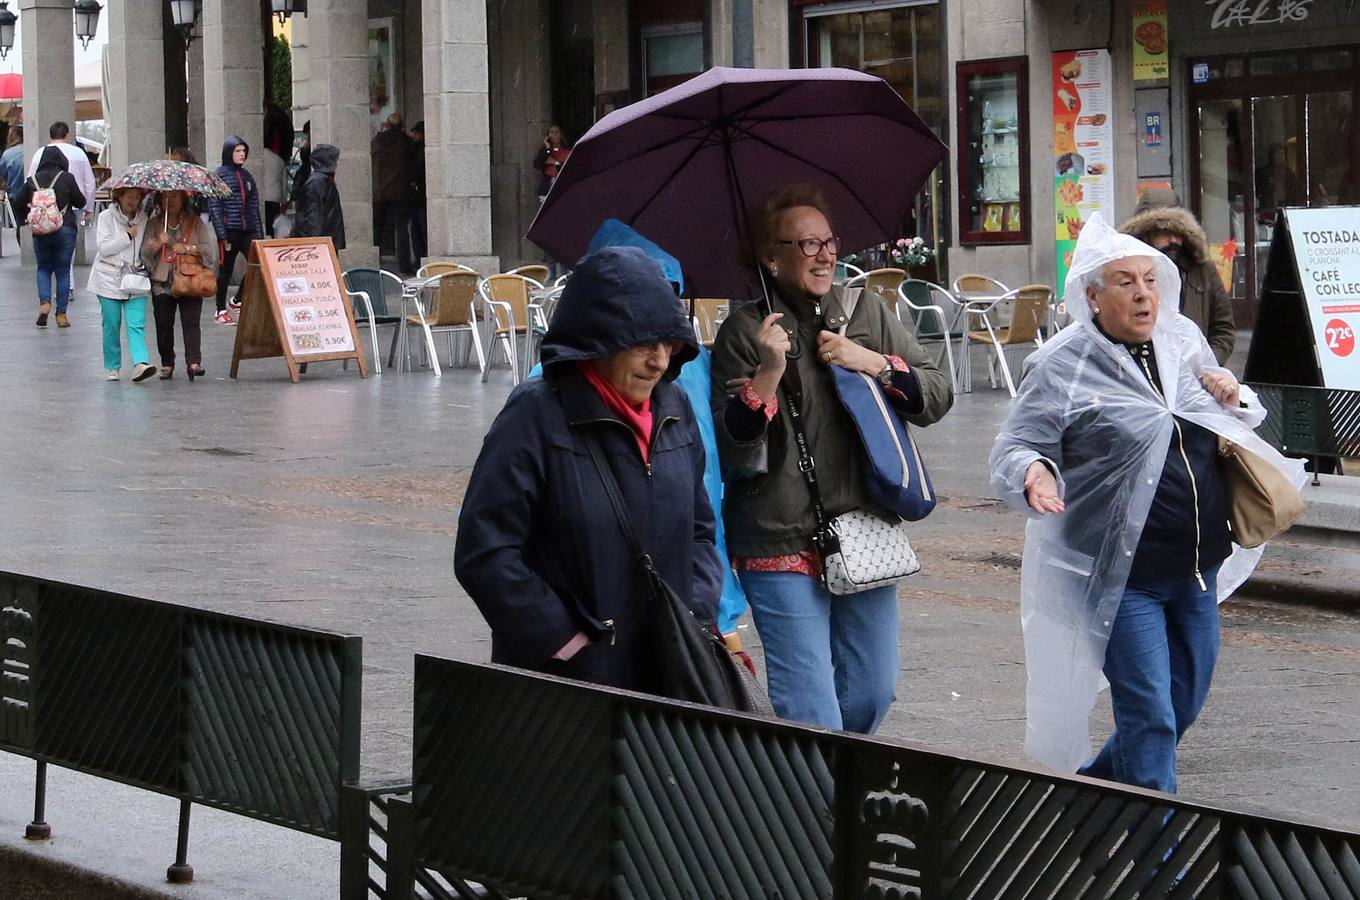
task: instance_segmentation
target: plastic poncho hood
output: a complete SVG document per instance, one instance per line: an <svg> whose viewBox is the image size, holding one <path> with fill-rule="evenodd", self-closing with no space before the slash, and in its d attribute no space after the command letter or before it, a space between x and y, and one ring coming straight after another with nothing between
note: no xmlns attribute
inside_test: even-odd
<svg viewBox="0 0 1360 900"><path fill-rule="evenodd" d="M665 379L674 381L683 365L698 355L698 345L684 307L658 266L643 249L635 247L609 247L584 256L573 271L562 294L550 328L544 338L540 355L545 374L551 377L554 365L604 357L623 350L662 341L677 341L683 344L679 352L672 354Z"/></svg>
<svg viewBox="0 0 1360 900"><path fill-rule="evenodd" d="M1063 297L1075 321L1026 360L1020 390L991 452L992 483L999 496L1028 515L1021 579L1021 616L1026 652L1027 694L1026 752L1043 763L1071 772L1091 758L1089 715L1100 687L1106 646L1172 439L1174 417L1200 425L1273 463L1300 485L1304 479L1300 460L1286 460L1252 431L1266 415L1249 387L1241 387L1242 408L1224 408L1201 386L1203 373L1220 370L1202 332L1170 303L1161 303L1152 338L1163 394L1157 392L1124 345L1111 341L1096 328L1086 293L1107 263L1133 255L1155 259L1159 296L1175 299L1181 286L1174 264L1163 254L1135 238L1116 232L1096 216L1081 230ZM1055 471L1066 508L1064 513L1040 516L1029 509L1023 489L1026 469L1039 459ZM1220 601L1232 593L1253 570L1263 550L1235 548L1219 568L1217 586Z"/></svg>

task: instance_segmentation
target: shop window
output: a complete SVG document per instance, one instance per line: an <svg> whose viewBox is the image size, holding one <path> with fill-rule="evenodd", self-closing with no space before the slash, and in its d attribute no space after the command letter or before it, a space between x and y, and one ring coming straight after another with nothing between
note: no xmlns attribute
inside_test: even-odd
<svg viewBox="0 0 1360 900"><path fill-rule="evenodd" d="M648 96L653 95L683 82L704 70L703 25L699 22L644 28L642 34Z"/></svg>
<svg viewBox="0 0 1360 900"><path fill-rule="evenodd" d="M943 17L938 3L919 0L871 3L821 3L803 6L803 20L806 39L804 62L809 66L845 67L876 75L890 84L936 134L945 138L947 97L946 68L943 46ZM947 238L949 230L945 217L948 204L944 202L948 166L937 166L898 229L901 236L919 236L939 251Z"/></svg>
<svg viewBox="0 0 1360 900"><path fill-rule="evenodd" d="M1026 57L957 63L958 84L960 235L962 244L1012 244L1029 242L1029 180Z"/></svg>

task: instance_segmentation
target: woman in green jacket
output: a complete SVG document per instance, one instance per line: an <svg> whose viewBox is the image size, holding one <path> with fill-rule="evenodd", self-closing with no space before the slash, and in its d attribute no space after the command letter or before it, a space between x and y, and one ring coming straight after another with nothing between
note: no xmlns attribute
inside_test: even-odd
<svg viewBox="0 0 1360 900"><path fill-rule="evenodd" d="M833 598L822 581L822 560L813 542L817 528L785 401L791 378L802 386L799 404L827 518L863 509L897 520L869 500L864 478L865 459L855 428L835 394L830 364L877 376L889 405L914 425L931 425L953 404L950 377L935 366L892 312L890 301L866 290L848 316L832 280L839 246L821 193L807 184L780 188L765 202L754 224L756 247L773 310L752 303L726 319L716 339L713 355L714 410L726 486L724 513L730 553L750 603L765 652L771 699L781 717L872 734L895 698L898 657L898 615L895 585Z"/></svg>

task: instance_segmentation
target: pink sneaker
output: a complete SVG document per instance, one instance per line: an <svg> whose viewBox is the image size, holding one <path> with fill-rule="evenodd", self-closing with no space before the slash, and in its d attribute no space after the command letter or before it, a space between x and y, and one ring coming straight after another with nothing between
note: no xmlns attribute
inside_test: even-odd
<svg viewBox="0 0 1360 900"><path fill-rule="evenodd" d="M219 324L228 325L236 325L236 320L229 310L224 309L217 312L214 317L214 321Z"/></svg>

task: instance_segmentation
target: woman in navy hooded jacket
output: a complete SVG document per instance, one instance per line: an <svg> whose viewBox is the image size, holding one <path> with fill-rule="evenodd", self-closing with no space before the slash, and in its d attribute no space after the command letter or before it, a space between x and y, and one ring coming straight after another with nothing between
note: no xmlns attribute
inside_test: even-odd
<svg viewBox="0 0 1360 900"><path fill-rule="evenodd" d="M215 172L232 190L227 198L210 200L209 213L219 242L223 248L221 265L218 271L215 320L222 324L233 324L234 320L228 311L226 297L237 255L247 254L250 242L263 237L259 192L251 173L243 167L249 154L249 145L237 135L229 135L224 142L222 150L222 163Z"/></svg>
<svg viewBox="0 0 1360 900"><path fill-rule="evenodd" d="M649 622L653 607L590 455L590 443L598 442L615 475L635 529L662 576L704 624L714 622L724 574L714 547L715 520L703 485L705 454L690 405L674 379L698 349L684 309L656 264L641 249L617 247L598 251L582 259L563 293L541 351L544 374L517 387L492 426L472 474L460 515L455 552L455 573L492 628L492 661L627 689L656 692L659 685Z"/></svg>

